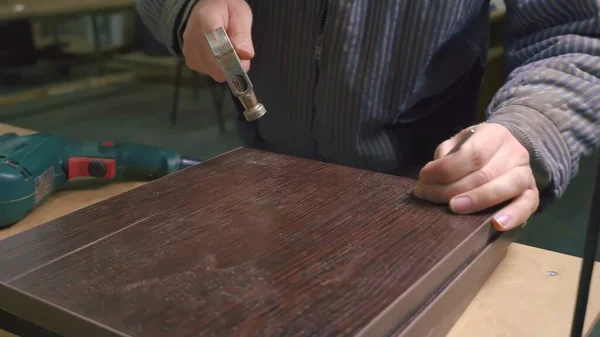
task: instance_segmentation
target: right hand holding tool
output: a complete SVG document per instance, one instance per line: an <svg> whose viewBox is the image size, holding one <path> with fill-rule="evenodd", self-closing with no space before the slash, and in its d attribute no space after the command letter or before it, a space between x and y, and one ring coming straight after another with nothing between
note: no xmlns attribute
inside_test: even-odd
<svg viewBox="0 0 600 337"><path fill-rule="evenodd" d="M188 68L210 76L217 82L225 82L226 78L220 68L210 48L204 40L204 36L220 27L224 27L236 52L240 59L243 67L246 72L250 69L250 61L254 56L254 49L251 37L251 29L253 17L249 5L243 0L199 0L192 9L183 34L183 52Z"/></svg>

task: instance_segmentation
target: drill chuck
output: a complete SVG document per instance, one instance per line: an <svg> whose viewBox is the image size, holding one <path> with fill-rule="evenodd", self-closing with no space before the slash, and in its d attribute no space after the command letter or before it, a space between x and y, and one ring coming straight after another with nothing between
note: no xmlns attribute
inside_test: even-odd
<svg viewBox="0 0 600 337"><path fill-rule="evenodd" d="M184 169L189 167L194 166L201 163L202 161L193 158L187 157L183 157L182 155L180 163L180 169Z"/></svg>

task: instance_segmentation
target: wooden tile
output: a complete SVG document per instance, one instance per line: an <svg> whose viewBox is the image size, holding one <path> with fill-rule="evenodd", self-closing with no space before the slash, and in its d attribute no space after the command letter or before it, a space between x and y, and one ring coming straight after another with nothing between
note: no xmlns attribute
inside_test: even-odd
<svg viewBox="0 0 600 337"><path fill-rule="evenodd" d="M462 216L451 214L445 206L416 201L410 194L414 180L247 149L239 149L25 232L0 242L0 290L15 305L0 304L0 309L20 311L16 298L25 298L57 319L36 318L41 326L67 333L77 324L114 335L147 336L351 336L369 330L384 335L407 324L463 266L488 244L494 233L489 224L489 214ZM391 306L395 306L395 318L373 328L373 323Z"/></svg>

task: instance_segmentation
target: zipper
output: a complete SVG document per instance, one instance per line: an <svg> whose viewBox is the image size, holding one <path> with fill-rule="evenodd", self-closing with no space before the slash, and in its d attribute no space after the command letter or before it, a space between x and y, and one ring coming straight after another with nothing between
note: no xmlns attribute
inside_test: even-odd
<svg viewBox="0 0 600 337"><path fill-rule="evenodd" d="M328 19L328 10L331 4L332 0L328 0L325 6L321 28L321 33L317 41L317 46L315 52L315 60L318 61L321 59L325 30L327 25Z"/></svg>
<svg viewBox="0 0 600 337"><path fill-rule="evenodd" d="M315 55L314 57L316 61L320 61L322 53L323 34L323 32L318 38L317 42L317 46L315 51Z"/></svg>
<svg viewBox="0 0 600 337"><path fill-rule="evenodd" d="M317 40L317 45L315 51L314 57L316 65L316 73L312 96L313 98L313 106L311 119L310 132L312 136L313 144L313 152L316 158L316 159L325 160L318 153L318 145L316 140L314 136L315 118L317 108L315 100L317 87L320 79L321 71L320 61L322 56L323 43L324 39L325 30L327 25L328 19L328 11L330 8L332 0L328 0L325 7L321 24L321 32Z"/></svg>

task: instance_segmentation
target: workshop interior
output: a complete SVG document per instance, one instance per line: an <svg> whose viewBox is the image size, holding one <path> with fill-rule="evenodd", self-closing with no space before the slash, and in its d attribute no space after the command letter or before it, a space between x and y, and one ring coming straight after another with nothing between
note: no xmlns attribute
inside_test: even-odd
<svg viewBox="0 0 600 337"><path fill-rule="evenodd" d="M236 84L216 82L209 76L192 71L183 58L172 55L147 29L136 12L135 0L82 1L78 0L43 1L0 1L0 147L27 135L31 153L43 153L40 146L68 149L74 158L60 164L69 171L61 178L63 183L76 175L109 178L122 178L129 181L148 180L152 184L166 184L167 177L188 168L211 163L213 158L223 158L244 145L236 125L239 118L236 99L246 106L247 120L260 118L264 111L259 98L235 96ZM562 325L565 332L571 326L590 216L599 157L597 153L583 159L578 174L570 184L564 196L542 213L534 215L520 231L514 243L554 254L547 261L572 261L560 271L531 262L530 269L541 268L544 274L539 279L554 284L571 272L567 288L547 287L553 291L537 302L545 303L543 312L531 322ZM507 77L502 42L505 8L501 1L491 1L489 26L491 39L487 66L479 95L478 118L484 120L486 107ZM4 206L0 195L0 224L27 222L27 229L18 236L37 229L27 221L32 217L52 219L68 215L64 213L39 215L50 210L48 206L32 209L35 199ZM18 172L25 178L34 178L31 185L24 186L9 179L0 169L0 194L25 196L59 174L54 167L38 179L25 169ZM48 196L47 203L70 202L68 194L75 190L90 196L94 203L101 200L91 195L100 189L114 187L109 183L105 186L73 186ZM600 316L600 277L591 282L587 320ZM12 254L2 250L2 244L18 234L13 227L0 227L0 269L3 254ZM520 336L518 327L513 326L503 333L482 331L479 336ZM107 154L132 165L133 169L124 169L112 159L85 159L91 156L101 157ZM600 337L600 324L587 323L588 337ZM19 334L0 329L1 337L13 337ZM485 310L472 301L469 311ZM230 76L244 79L245 73L239 70ZM5 164L15 166L0 151L0 161L7 159ZM22 154L19 160L33 162L33 158ZM35 160L39 162L59 160L53 157ZM528 301L524 300L514 305L527 307ZM502 311L519 311L508 307L498 307ZM0 328L8 319L0 315ZM39 309L39 304L32 304L31 313ZM5 299L0 291L0 310ZM600 263L600 247L595 255ZM27 313L28 307L24 304L20 309ZM524 324L530 318L522 317L520 322ZM481 314L482 319L492 314ZM502 326L493 326L498 332Z"/></svg>

